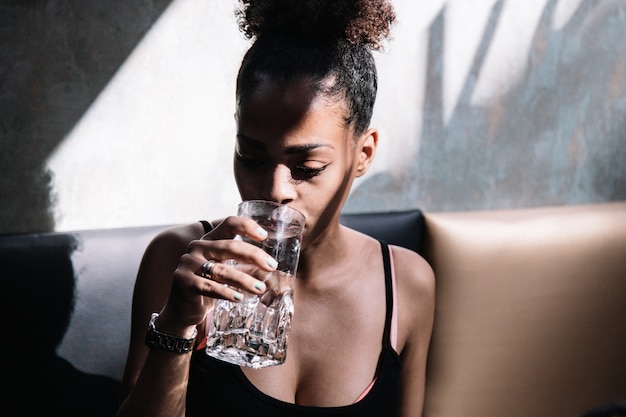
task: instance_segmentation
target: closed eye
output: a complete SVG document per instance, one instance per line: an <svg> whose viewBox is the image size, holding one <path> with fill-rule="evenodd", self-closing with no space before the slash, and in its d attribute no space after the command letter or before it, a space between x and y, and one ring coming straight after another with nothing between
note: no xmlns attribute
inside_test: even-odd
<svg viewBox="0 0 626 417"><path fill-rule="evenodd" d="M292 176L295 179L299 179L312 178L318 175L325 170L328 165L325 165L321 167L316 168L308 167L304 165L296 165L292 171Z"/></svg>

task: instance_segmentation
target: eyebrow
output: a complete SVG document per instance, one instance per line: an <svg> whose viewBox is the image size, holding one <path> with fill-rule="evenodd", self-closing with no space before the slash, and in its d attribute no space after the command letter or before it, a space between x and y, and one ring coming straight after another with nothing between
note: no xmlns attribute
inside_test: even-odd
<svg viewBox="0 0 626 417"><path fill-rule="evenodd" d="M308 151L320 148L333 148L330 145L321 143L311 143L309 144L296 145L288 147L285 151L285 154L289 154L289 155L308 152ZM262 142L245 135L241 134L237 134L237 139L249 146L262 150L267 150L266 145Z"/></svg>

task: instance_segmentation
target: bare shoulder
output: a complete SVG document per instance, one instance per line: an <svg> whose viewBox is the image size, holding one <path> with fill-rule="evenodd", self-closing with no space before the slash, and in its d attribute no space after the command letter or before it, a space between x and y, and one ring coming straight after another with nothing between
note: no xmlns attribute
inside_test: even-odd
<svg viewBox="0 0 626 417"><path fill-rule="evenodd" d="M195 222L190 224L171 227L164 230L155 236L150 245L176 245L196 239L199 239L204 233L203 225L199 222Z"/></svg>
<svg viewBox="0 0 626 417"><path fill-rule="evenodd" d="M171 282L172 273L176 268L179 262L180 257L185 253L190 242L200 238L205 234L203 226L199 221L191 224L172 227L164 230L157 234L151 241L147 247L143 255L138 274L136 284L136 295L141 293L141 288L146 287L146 294L152 294L156 292L155 288L163 288L161 297L157 297L162 301Z"/></svg>
<svg viewBox="0 0 626 417"><path fill-rule="evenodd" d="M417 295L416 293L426 292L426 295L434 295L434 273L431 267L425 259L414 251L398 246L392 245L392 250L394 261L394 267L396 276L398 280L399 289L406 291L413 295Z"/></svg>
<svg viewBox="0 0 626 417"><path fill-rule="evenodd" d="M195 222L190 224L171 227L160 232L153 238L146 250L145 256L149 256L155 255L159 257L170 254L179 256L184 252L191 241L201 238L205 233L202 223ZM220 222L210 222L212 227Z"/></svg>
<svg viewBox="0 0 626 417"><path fill-rule="evenodd" d="M177 265L180 257L186 251L187 247L192 240L200 238L204 234L202 224L198 222L186 225L171 227L160 232L151 240L144 252L138 274L137 281L137 285L141 286L145 282L151 282L153 285L155 281L160 281L165 278L169 280L173 271Z"/></svg>
<svg viewBox="0 0 626 417"><path fill-rule="evenodd" d="M399 345L400 351L407 344L412 345L416 340L425 341L430 340L434 316L435 292L435 277L432 268L424 258L412 250L396 246L392 246L394 268L396 277L399 327L398 326Z"/></svg>

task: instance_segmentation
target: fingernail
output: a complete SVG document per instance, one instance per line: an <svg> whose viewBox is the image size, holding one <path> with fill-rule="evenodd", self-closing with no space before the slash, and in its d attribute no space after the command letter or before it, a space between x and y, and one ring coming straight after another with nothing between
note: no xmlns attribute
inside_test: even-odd
<svg viewBox="0 0 626 417"><path fill-rule="evenodd" d="M234 297L235 300L239 301L243 300L243 295L239 293L235 293L233 297Z"/></svg>
<svg viewBox="0 0 626 417"><path fill-rule="evenodd" d="M273 269L277 268L278 264L278 262L274 259L270 257L271 258L267 258L266 261L267 265L271 267Z"/></svg>
<svg viewBox="0 0 626 417"><path fill-rule="evenodd" d="M256 282L253 287L259 291L264 292L266 289L266 285L264 283L260 282Z"/></svg>
<svg viewBox="0 0 626 417"><path fill-rule="evenodd" d="M257 232L261 237L266 238L268 234L268 232L264 229L261 227L259 227L257 231Z"/></svg>

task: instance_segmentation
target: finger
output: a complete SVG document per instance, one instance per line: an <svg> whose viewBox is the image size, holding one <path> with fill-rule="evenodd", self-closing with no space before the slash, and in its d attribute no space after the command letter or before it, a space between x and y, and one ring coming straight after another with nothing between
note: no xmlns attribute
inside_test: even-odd
<svg viewBox="0 0 626 417"><path fill-rule="evenodd" d="M254 294L261 294L265 292L267 286L261 281L265 278L264 276L268 272L258 274L254 277L250 274L220 262L215 259L207 260L202 257L198 258L190 254L185 254L181 259L180 266L184 269L191 272L196 278L212 281L220 285L227 285L238 291L245 291ZM224 294L221 290L216 294Z"/></svg>
<svg viewBox="0 0 626 417"><path fill-rule="evenodd" d="M215 260L209 260L205 262L204 262L199 273L197 274L204 278L211 279L212 279L213 269L217 263L217 261Z"/></svg>
<svg viewBox="0 0 626 417"><path fill-rule="evenodd" d="M186 291L191 291L192 294L218 299L225 299L235 302L239 302L243 300L244 296L242 292L235 289L215 280L203 278L194 273L190 269L184 268L178 268L175 273L175 276L179 282L185 282Z"/></svg>
<svg viewBox="0 0 626 417"><path fill-rule="evenodd" d="M214 298L224 299L229 300L235 302L241 302L244 297L243 293L233 288L220 283L216 281L207 279L203 279L199 286L199 291L202 295Z"/></svg>
<svg viewBox="0 0 626 417"><path fill-rule="evenodd" d="M261 241L268 237L268 232L252 219L234 216L230 216L223 221L210 232L204 235L201 239L232 239L236 236L244 236L256 241Z"/></svg>
<svg viewBox="0 0 626 417"><path fill-rule="evenodd" d="M264 281L268 272L263 272L259 273L259 270L248 265L244 265L243 269L238 268L239 265L229 265L221 263L212 263L211 274L205 278L218 283L227 285L236 290L242 290L254 294L262 294L267 290Z"/></svg>
<svg viewBox="0 0 626 417"><path fill-rule="evenodd" d="M203 239L190 242L188 249L188 253L196 257L200 263L200 266L205 262L212 259L225 264L228 260L233 260L239 263L253 265L262 270L269 272L275 270L278 265L277 261L261 249L249 243L237 240L206 240Z"/></svg>

